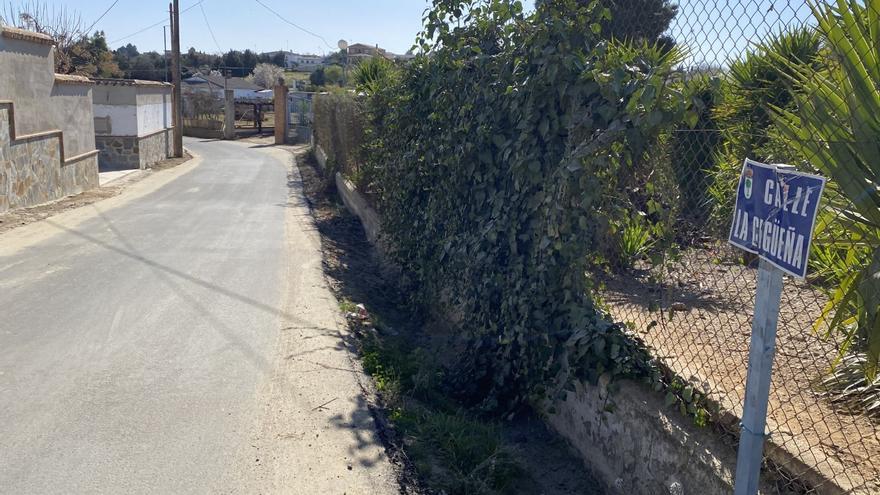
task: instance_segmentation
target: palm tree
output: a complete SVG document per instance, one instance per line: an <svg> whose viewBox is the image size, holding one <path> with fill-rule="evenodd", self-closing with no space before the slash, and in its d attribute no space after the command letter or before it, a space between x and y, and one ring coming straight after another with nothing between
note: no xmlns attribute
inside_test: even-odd
<svg viewBox="0 0 880 495"><path fill-rule="evenodd" d="M839 357L854 349L865 358L859 361L869 383L876 380L880 355L880 241L880 0L838 0L833 4L809 2L827 53L827 67L820 69L802 64L787 62L792 71L791 79L795 87L795 108L772 107L774 117L782 134L817 170L831 178L826 205L817 226L817 246L834 273L836 286L815 328L827 327L829 333L842 332L844 338Z"/></svg>

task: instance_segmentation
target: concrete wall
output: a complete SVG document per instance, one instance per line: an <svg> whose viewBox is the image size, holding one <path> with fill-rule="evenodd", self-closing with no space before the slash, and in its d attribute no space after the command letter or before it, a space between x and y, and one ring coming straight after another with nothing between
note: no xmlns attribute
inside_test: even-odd
<svg viewBox="0 0 880 495"><path fill-rule="evenodd" d="M367 202L351 182L344 178L343 174L336 172L335 179L337 190L348 210L359 217L366 234L367 238L371 244L380 247L380 238L381 220L378 214Z"/></svg>
<svg viewBox="0 0 880 495"><path fill-rule="evenodd" d="M171 88L145 87L138 88L137 101L138 136L143 136L172 127L171 92Z"/></svg>
<svg viewBox="0 0 880 495"><path fill-rule="evenodd" d="M74 76L62 76L54 74L54 55L51 40L45 36L4 27L0 31L0 134L0 211L30 206L54 200L98 186L97 164L92 103L92 83L87 79Z"/></svg>
<svg viewBox="0 0 880 495"><path fill-rule="evenodd" d="M96 137L96 145L101 152L99 163L101 170L145 169L160 161L167 159L171 154L169 133L172 126L171 99L171 86L158 82L118 79L98 79L94 94L95 118L109 119L109 129Z"/></svg>
<svg viewBox="0 0 880 495"><path fill-rule="evenodd" d="M12 100L15 105L15 128L18 136L54 130L62 130L65 156L72 157L94 150L94 126L92 108L92 86L85 84L56 83L54 71L54 48L46 41L39 41L41 37L27 34L19 36L18 31L0 27L0 100Z"/></svg>
<svg viewBox="0 0 880 495"><path fill-rule="evenodd" d="M93 106L95 118L109 118L109 132L105 135L118 136L138 136L138 127L137 108L134 104L128 105L119 105L97 104Z"/></svg>
<svg viewBox="0 0 880 495"><path fill-rule="evenodd" d="M93 94L94 112L97 118L109 117L111 130L109 135L118 136L145 136L172 127L171 100L171 87L154 84L143 85L135 83L130 85L120 84L107 84L100 82L95 87Z"/></svg>
<svg viewBox="0 0 880 495"><path fill-rule="evenodd" d="M556 413L547 415L547 422L580 453L587 467L601 480L607 484L610 493L629 494L667 494L672 493L718 495L731 493L737 453L732 446L723 442L712 429L697 427L689 420L664 405L661 396L640 384L625 381L617 383L621 387L610 395L605 383L596 386L580 382L575 384L575 390L567 392L564 400L546 406ZM608 403L614 403L613 413L605 410ZM774 493L765 486L761 493Z"/></svg>

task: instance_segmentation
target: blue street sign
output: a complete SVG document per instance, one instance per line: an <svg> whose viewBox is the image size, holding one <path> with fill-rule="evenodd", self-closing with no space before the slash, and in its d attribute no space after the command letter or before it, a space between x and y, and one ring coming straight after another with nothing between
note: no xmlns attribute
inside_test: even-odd
<svg viewBox="0 0 880 495"><path fill-rule="evenodd" d="M825 184L825 178L819 176L797 172L783 165L769 165L746 159L739 182L733 220L728 241L735 246L758 255L787 273L800 278L805 278L813 230L820 200Z"/></svg>

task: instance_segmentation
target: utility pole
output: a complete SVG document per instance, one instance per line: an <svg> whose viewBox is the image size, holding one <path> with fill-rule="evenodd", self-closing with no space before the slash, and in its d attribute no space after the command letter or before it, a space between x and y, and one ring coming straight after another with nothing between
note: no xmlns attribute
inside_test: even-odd
<svg viewBox="0 0 880 495"><path fill-rule="evenodd" d="M164 66L163 81L168 83L168 56L167 41L166 26L163 25L163 56Z"/></svg>
<svg viewBox="0 0 880 495"><path fill-rule="evenodd" d="M181 109L182 103L181 87L180 56L179 23L179 0L173 0L172 4L169 5L171 21L172 67L172 82L173 86L172 99L173 143L173 156L179 158L183 156L183 126Z"/></svg>

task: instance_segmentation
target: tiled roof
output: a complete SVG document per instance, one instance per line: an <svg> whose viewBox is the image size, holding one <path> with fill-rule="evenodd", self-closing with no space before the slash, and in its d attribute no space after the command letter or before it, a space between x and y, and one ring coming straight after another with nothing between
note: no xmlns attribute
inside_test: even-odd
<svg viewBox="0 0 880 495"><path fill-rule="evenodd" d="M97 85L122 86L145 86L168 87L173 86L169 83L159 81L155 81L134 79L103 78L91 78Z"/></svg>

